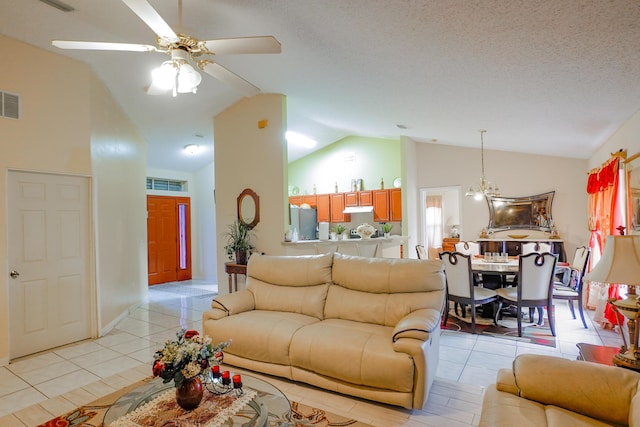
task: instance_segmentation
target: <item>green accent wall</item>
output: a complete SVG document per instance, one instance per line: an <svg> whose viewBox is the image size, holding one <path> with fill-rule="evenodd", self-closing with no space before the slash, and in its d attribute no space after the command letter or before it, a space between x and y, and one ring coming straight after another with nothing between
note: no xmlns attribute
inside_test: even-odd
<svg viewBox="0 0 640 427"><path fill-rule="evenodd" d="M364 190L379 189L381 185L381 180L384 179L384 188L393 188L393 180L401 176L401 149L399 140L353 136L349 136L340 140L309 155L290 163L288 167L288 186L289 196L294 191L294 187L298 187L298 195L313 194L315 185L317 194L334 193L337 182L339 192L351 191L351 179L363 179Z"/></svg>

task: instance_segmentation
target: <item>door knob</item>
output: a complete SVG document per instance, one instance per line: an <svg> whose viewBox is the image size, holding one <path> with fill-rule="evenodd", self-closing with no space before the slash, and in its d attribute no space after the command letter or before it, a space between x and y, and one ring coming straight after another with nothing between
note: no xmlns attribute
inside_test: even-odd
<svg viewBox="0 0 640 427"><path fill-rule="evenodd" d="M13 279L15 279L21 274L15 270L13 270L10 273L10 277Z"/></svg>

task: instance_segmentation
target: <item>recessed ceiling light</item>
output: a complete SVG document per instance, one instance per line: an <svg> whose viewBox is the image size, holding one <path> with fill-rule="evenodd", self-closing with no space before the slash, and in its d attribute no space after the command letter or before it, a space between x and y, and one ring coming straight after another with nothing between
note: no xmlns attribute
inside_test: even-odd
<svg viewBox="0 0 640 427"><path fill-rule="evenodd" d="M293 144L306 148L312 148L316 146L317 142L311 138L293 131L286 131L285 136L287 142Z"/></svg>
<svg viewBox="0 0 640 427"><path fill-rule="evenodd" d="M185 145L184 148L185 152L190 155L194 155L200 152L200 146L196 144L187 144L189 145Z"/></svg>

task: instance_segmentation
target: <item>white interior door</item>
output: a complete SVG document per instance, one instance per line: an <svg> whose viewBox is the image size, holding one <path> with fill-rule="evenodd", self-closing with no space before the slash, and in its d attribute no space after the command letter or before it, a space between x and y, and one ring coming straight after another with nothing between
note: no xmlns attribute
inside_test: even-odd
<svg viewBox="0 0 640 427"><path fill-rule="evenodd" d="M89 241L89 187L87 178L80 177L9 171L8 228L8 258L10 310L10 358L15 358L47 349L89 338L91 334L90 308Z"/></svg>

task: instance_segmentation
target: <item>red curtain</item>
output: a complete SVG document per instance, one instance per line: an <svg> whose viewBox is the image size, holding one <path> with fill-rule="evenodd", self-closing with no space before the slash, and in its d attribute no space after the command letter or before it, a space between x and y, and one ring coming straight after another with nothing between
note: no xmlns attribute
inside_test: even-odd
<svg viewBox="0 0 640 427"><path fill-rule="evenodd" d="M591 232L589 245L592 250L590 265L594 266L601 257L607 235L618 234L617 226L624 225L623 218L622 201L619 197L619 190L620 158L616 156L599 169L589 173L587 185L588 201L588 225ZM613 325L618 325L622 324L622 319L614 313L607 303L603 317ZM610 298L619 298L619 285L610 283L608 291Z"/></svg>

